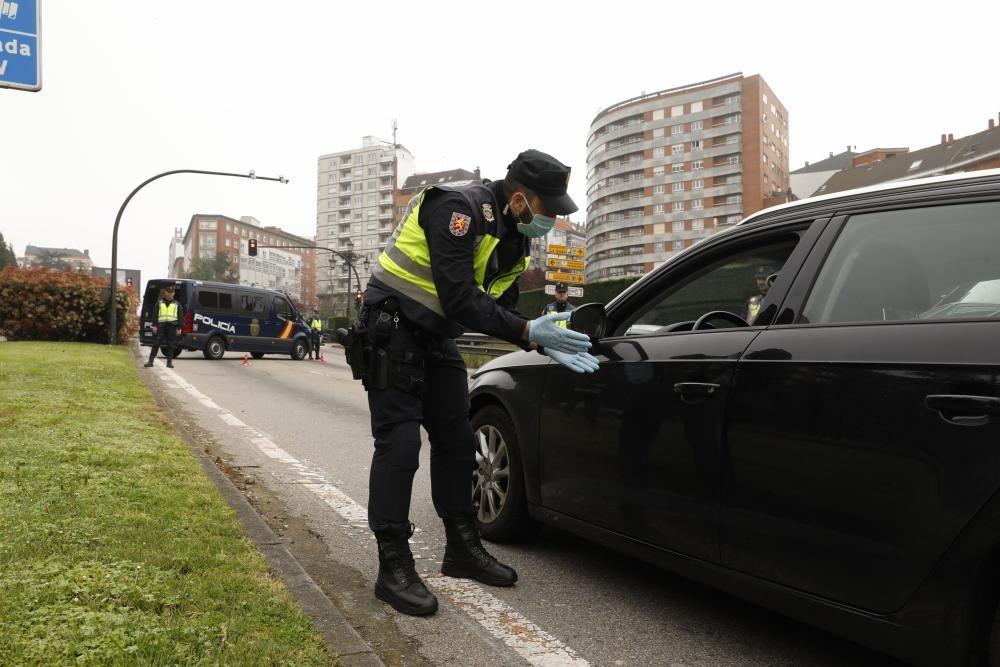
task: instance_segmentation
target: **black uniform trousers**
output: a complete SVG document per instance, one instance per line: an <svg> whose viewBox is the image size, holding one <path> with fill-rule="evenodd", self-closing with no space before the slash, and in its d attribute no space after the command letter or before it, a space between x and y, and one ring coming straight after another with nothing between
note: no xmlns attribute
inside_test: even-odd
<svg viewBox="0 0 1000 667"><path fill-rule="evenodd" d="M311 357L314 353L318 360L320 354L321 340L321 331L310 330L310 335L311 347L309 353Z"/></svg>
<svg viewBox="0 0 1000 667"><path fill-rule="evenodd" d="M166 349L166 356L170 364L174 357L180 325L171 323L161 323L157 325L157 331L156 338L157 344L152 347L149 357L148 362L152 363L156 356L159 347Z"/></svg>
<svg viewBox="0 0 1000 667"><path fill-rule="evenodd" d="M420 426L427 430L430 443L430 471L433 505L439 517L446 518L471 515L475 511L472 504L472 477L475 464L475 439L469 417L470 406L466 366L454 340L436 336L404 320L401 313L389 330L388 340L378 341L375 330L379 307L371 307L367 317L369 341L387 351L390 364L387 388L376 388L370 378L366 378L375 449L371 466L368 511L370 528L375 532L393 525L408 524L413 478L419 466Z"/></svg>

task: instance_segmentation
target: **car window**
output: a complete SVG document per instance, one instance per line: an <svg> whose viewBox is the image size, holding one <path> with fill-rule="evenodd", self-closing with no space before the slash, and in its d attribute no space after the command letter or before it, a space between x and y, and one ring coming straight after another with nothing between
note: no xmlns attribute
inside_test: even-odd
<svg viewBox="0 0 1000 667"><path fill-rule="evenodd" d="M756 316L766 295L799 240L798 234L790 233L776 239L772 237L768 242L749 246L745 244L694 269L688 275L673 279L667 279L662 290L617 327L615 335L640 335L682 330L703 315L712 311L727 311L751 323ZM736 326L731 323L712 321L713 327Z"/></svg>
<svg viewBox="0 0 1000 667"><path fill-rule="evenodd" d="M218 293L214 291L200 290L197 294L197 304L202 307L214 308L218 308Z"/></svg>
<svg viewBox="0 0 1000 667"><path fill-rule="evenodd" d="M803 309L801 323L882 322L1000 317L1000 255L995 251L1000 245L1000 203L991 202L930 207L856 215L847 221L820 272Z"/></svg>
<svg viewBox="0 0 1000 667"><path fill-rule="evenodd" d="M287 301L281 298L275 298L275 304L276 312L278 315L287 319L290 315L291 309Z"/></svg>

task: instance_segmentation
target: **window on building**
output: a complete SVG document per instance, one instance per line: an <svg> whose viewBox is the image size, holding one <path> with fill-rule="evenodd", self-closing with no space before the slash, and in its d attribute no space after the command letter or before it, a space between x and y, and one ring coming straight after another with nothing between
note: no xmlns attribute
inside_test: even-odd
<svg viewBox="0 0 1000 667"><path fill-rule="evenodd" d="M697 219L692 221L691 229L696 231L704 229L704 219Z"/></svg>
<svg viewBox="0 0 1000 667"><path fill-rule="evenodd" d="M690 112L693 113L699 112L703 110L703 102L701 101L691 102L690 108Z"/></svg>
<svg viewBox="0 0 1000 667"><path fill-rule="evenodd" d="M693 199L692 202L692 210L702 210L704 207L702 199Z"/></svg>
<svg viewBox="0 0 1000 667"><path fill-rule="evenodd" d="M664 135L664 128L655 128L653 131L652 136L655 138L663 137Z"/></svg>
<svg viewBox="0 0 1000 667"><path fill-rule="evenodd" d="M678 155L683 154L684 150L683 144L676 144L671 146L671 153L674 155Z"/></svg>
<svg viewBox="0 0 1000 667"><path fill-rule="evenodd" d="M703 141L700 139L696 139L691 141L691 151L698 151L702 150L703 146Z"/></svg>
<svg viewBox="0 0 1000 667"><path fill-rule="evenodd" d="M691 129L692 131L701 130L703 129L703 121L701 120L696 120L698 121L693 121L691 124Z"/></svg>
<svg viewBox="0 0 1000 667"><path fill-rule="evenodd" d="M664 242L659 241L652 244L652 252L664 252Z"/></svg>
<svg viewBox="0 0 1000 667"><path fill-rule="evenodd" d="M665 171L665 167L661 165L657 166L654 166L653 171L653 175L663 175Z"/></svg>
<svg viewBox="0 0 1000 667"><path fill-rule="evenodd" d="M684 163L671 164L671 173L676 174L684 172Z"/></svg>
<svg viewBox="0 0 1000 667"><path fill-rule="evenodd" d="M703 160L698 159L700 160L693 160L692 163L692 171L699 170L703 169Z"/></svg>
<svg viewBox="0 0 1000 667"><path fill-rule="evenodd" d="M664 208L663 204L655 204L654 207L654 213L659 214L663 213L664 212Z"/></svg>
<svg viewBox="0 0 1000 667"><path fill-rule="evenodd" d="M662 194L665 192L665 188L664 184L658 184L654 186L653 190L654 194Z"/></svg>
<svg viewBox="0 0 1000 667"><path fill-rule="evenodd" d="M684 111L683 105L677 105L671 107L671 117L675 117L683 115Z"/></svg>
<svg viewBox="0 0 1000 667"><path fill-rule="evenodd" d="M703 189L704 185L703 179L695 179L692 181L691 190L698 190Z"/></svg>
<svg viewBox="0 0 1000 667"><path fill-rule="evenodd" d="M665 109L657 109L653 111L652 118L654 120L663 120L665 113Z"/></svg>
<svg viewBox="0 0 1000 667"><path fill-rule="evenodd" d="M676 182L672 184L672 192L674 193L683 192L684 190L684 186L683 182Z"/></svg>
<svg viewBox="0 0 1000 667"><path fill-rule="evenodd" d="M664 156L664 147L660 146L656 147L654 147L652 153L653 157L660 157Z"/></svg>
<svg viewBox="0 0 1000 667"><path fill-rule="evenodd" d="M682 212L685 210L683 201L673 202L673 206L672 208L673 212Z"/></svg>
<svg viewBox="0 0 1000 667"><path fill-rule="evenodd" d="M683 126L682 124L678 124L671 127L671 134L674 135L678 135L683 133Z"/></svg>

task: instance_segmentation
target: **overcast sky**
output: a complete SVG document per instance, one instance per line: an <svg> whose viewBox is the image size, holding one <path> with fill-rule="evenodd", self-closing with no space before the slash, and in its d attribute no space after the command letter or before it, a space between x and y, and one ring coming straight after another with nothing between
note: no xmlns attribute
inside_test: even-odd
<svg viewBox="0 0 1000 667"><path fill-rule="evenodd" d="M848 147L927 146L949 131L957 137L983 130L1000 109L1000 88L996 75L996 26L1000 24L1000 3L957 0L924 8L916 2L600 2L342 2L311 0L42 0L42 92L0 89L0 230L21 257L27 244L88 249L96 264L110 266L113 219L132 188L157 172L185 168L287 176L290 185L241 179L184 175L166 177L144 188L126 208L119 236L119 267L142 269L143 280L166 274L169 242L175 227L185 228L194 213L250 216L308 238L315 234L317 156L359 146L365 134L391 139L391 119L398 118L398 140L414 154L418 171L481 167L484 177L500 178L513 155L531 146L553 154L574 168L570 192L584 209L585 145L590 123L599 110L630 97L737 72L762 75L789 111L791 169Z"/></svg>

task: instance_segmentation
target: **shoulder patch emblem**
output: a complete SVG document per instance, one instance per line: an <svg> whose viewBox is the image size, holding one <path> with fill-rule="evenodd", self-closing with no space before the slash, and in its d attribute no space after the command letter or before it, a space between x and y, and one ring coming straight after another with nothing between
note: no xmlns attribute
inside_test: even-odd
<svg viewBox="0 0 1000 667"><path fill-rule="evenodd" d="M482 213L487 223L492 223L495 221L495 217L493 211L491 203L482 203Z"/></svg>
<svg viewBox="0 0 1000 667"><path fill-rule="evenodd" d="M468 216L457 212L453 212L449 226L450 233L455 236L464 236L469 230L471 223L471 218Z"/></svg>

